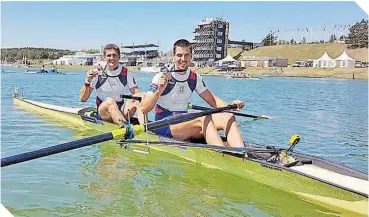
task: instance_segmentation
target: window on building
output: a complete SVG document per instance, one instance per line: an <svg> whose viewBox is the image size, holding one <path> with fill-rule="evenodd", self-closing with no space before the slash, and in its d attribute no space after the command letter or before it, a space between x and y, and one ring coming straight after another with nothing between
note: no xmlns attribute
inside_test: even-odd
<svg viewBox="0 0 369 217"><path fill-rule="evenodd" d="M217 35L219 36L223 36L223 32L218 32Z"/></svg>
<svg viewBox="0 0 369 217"><path fill-rule="evenodd" d="M222 43L222 39L217 39L217 43Z"/></svg>
<svg viewBox="0 0 369 217"><path fill-rule="evenodd" d="M216 58L221 58L221 54L216 54Z"/></svg>
<svg viewBox="0 0 369 217"><path fill-rule="evenodd" d="M218 28L223 28L223 24L218 24Z"/></svg>
<svg viewBox="0 0 369 217"><path fill-rule="evenodd" d="M222 47L217 47L217 51L222 51Z"/></svg>

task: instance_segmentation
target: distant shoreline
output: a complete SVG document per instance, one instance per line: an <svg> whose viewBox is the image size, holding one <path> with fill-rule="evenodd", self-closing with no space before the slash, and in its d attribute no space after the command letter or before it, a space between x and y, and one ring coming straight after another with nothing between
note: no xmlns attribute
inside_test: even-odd
<svg viewBox="0 0 369 217"><path fill-rule="evenodd" d="M266 75L277 77L293 77L316 78L330 78L353 79L354 74L355 79L368 80L368 68L325 68L303 67L284 67L282 68L248 68L240 72L233 72L236 73L247 73L254 77ZM229 72L220 72L215 69L215 67L204 67L202 68L192 68L197 72L202 75L212 75L223 76L229 74ZM56 65L56 68L62 70L82 70L87 71L96 68L95 66L66 65ZM134 67L129 66L128 69L133 72L138 73L138 66L132 66ZM32 68L37 68L41 67L41 65L33 65ZM45 68L51 68L52 65L45 65ZM18 67L15 64L14 67Z"/></svg>
<svg viewBox="0 0 369 217"><path fill-rule="evenodd" d="M293 77L316 78L334 78L349 79L353 79L353 75L357 79L364 80L368 80L368 68L330 68L298 67L285 67L283 68L248 68L242 71L238 72L232 72L235 73L249 74L254 77L259 77L265 75L276 77ZM203 75L226 75L231 73L229 72L221 72L217 71L214 67L206 67L202 68L194 69L198 72Z"/></svg>

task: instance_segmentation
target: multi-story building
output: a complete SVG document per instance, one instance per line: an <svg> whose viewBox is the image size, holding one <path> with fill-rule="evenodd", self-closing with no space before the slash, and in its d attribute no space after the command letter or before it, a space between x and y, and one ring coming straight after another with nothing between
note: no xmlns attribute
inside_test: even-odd
<svg viewBox="0 0 369 217"><path fill-rule="evenodd" d="M227 56L228 41L229 29L229 22L219 18L207 18L200 23L193 33L195 34L194 39L194 43L192 44L193 56L193 61L196 62L196 65L199 66L213 65L215 61L222 59Z"/></svg>

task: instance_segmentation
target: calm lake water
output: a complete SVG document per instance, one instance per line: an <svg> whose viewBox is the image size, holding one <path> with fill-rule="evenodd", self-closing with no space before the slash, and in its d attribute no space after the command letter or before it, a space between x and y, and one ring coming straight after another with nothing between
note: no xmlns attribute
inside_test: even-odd
<svg viewBox="0 0 369 217"><path fill-rule="evenodd" d="M333 211L301 200L297 197L257 183L220 172L178 162L174 157L158 154L148 157L128 152L122 156L113 151L120 147L113 143L104 143L4 168L1 172L1 202L16 216L219 216L330 216ZM368 168L368 82L357 80L289 78L263 78L259 80L236 80L213 76L204 76L206 84L219 96L226 100L239 99L246 101L244 112L252 114L262 114L276 117L271 120L259 120L255 121L245 118L238 118L244 137L248 142L261 144L276 145L287 147L289 137L293 134L300 134L301 141L294 150L325 158L367 173ZM84 82L85 72L64 70L68 75L25 74L23 68L4 68L1 77L1 142L2 156L7 156L41 148L87 136L89 132L82 131L61 125L22 110L12 104L13 87L18 86L24 90L24 95L32 99L65 106L94 106L94 98L85 103L79 102L79 89ZM134 74L141 89L147 91L153 74ZM197 95L191 103L205 105Z"/></svg>

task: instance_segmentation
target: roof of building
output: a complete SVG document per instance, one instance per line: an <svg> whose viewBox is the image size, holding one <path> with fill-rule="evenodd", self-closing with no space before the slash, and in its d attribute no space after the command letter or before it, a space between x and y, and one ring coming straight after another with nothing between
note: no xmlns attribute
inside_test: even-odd
<svg viewBox="0 0 369 217"><path fill-rule="evenodd" d="M126 48L130 49L137 48L146 48L159 47L158 45L152 44L147 44L143 45L135 45L125 46L121 46L121 48Z"/></svg>

